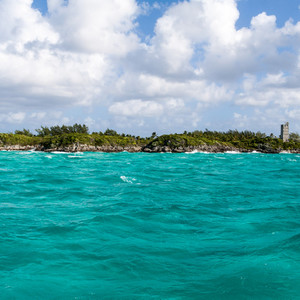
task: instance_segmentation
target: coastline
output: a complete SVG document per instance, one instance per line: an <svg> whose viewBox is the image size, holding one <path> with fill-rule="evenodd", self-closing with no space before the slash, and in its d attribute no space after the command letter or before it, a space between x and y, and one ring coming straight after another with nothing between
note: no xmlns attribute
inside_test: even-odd
<svg viewBox="0 0 300 300"><path fill-rule="evenodd" d="M67 152L71 153L80 152L96 152L117 153L121 152L138 153L142 152L147 153L194 153L198 152L215 153L224 153L228 152L237 153L261 153L272 154L289 153L296 154L300 153L300 149L292 149L286 150L281 148L261 147L254 149L250 149L240 148L219 144L210 145L206 144L201 145L197 146L178 147L160 146L153 146L149 145L143 146L123 146L117 145L119 146L110 145L96 146L84 144L71 144L73 145L59 147L47 148L41 145L31 146L33 145L7 145L0 147L0 151L37 151L49 153L50 152Z"/></svg>

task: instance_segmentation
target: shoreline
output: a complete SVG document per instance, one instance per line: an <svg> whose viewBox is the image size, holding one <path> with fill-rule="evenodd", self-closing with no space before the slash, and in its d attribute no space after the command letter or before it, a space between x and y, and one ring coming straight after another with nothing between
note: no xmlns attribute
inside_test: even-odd
<svg viewBox="0 0 300 300"><path fill-rule="evenodd" d="M254 153L277 154L300 154L300 149L293 149L287 150L279 148L278 149L268 148L263 149L259 148L255 149L248 149L225 146L220 144L210 145L204 144L206 145L195 146L181 147L171 148L167 146L160 146L149 148L148 145L143 147L141 146L115 146L109 145L101 146L97 146L82 144L73 144L73 145L62 147L49 148L45 148L40 145L34 146L28 145L24 146L20 145L8 145L0 147L0 151L36 151L48 153L55 152L75 153L78 152L93 152L116 153L126 152L133 153Z"/></svg>

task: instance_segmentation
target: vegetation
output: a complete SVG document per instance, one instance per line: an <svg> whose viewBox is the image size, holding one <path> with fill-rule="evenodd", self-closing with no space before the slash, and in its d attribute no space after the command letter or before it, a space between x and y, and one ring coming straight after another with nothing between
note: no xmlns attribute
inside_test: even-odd
<svg viewBox="0 0 300 300"><path fill-rule="evenodd" d="M43 127L42 125L41 129L36 129L37 134L42 137L49 136L56 136L66 134L76 134L74 133L83 134L88 134L89 131L87 126L85 125L77 124L77 123L72 126L64 126L66 125L60 126L53 126L49 128L47 127Z"/></svg>
<svg viewBox="0 0 300 300"><path fill-rule="evenodd" d="M166 146L172 148L170 149L181 147L196 146L200 146L204 144L211 145L220 145L247 150L256 150L281 149L285 150L300 149L300 139L296 139L297 134L291 134L291 138L289 142L284 142L280 139L276 138L272 135L268 136L266 134L259 132L255 133L250 131L242 131L242 132L230 130L226 132L209 131L204 131L185 132L182 134L177 134L165 135L158 137L151 142L151 146Z"/></svg>
<svg viewBox="0 0 300 300"><path fill-rule="evenodd" d="M138 136L120 134L110 128L103 132L94 132L90 134L87 125L75 124L72 126L62 126L42 127L36 130L36 134L31 133L28 129L18 130L13 133L0 133L0 146L18 145L23 146L37 146L43 149L52 149L76 145L107 146L120 146L118 147L139 146L145 148L152 149L164 147L169 147L171 150L176 149L184 149L188 147L195 147L203 145L215 145L227 147L231 147L244 150L259 150L267 152L272 152L272 150L295 150L300 151L300 136L296 133L290 134L290 141L285 143L271 134L270 136L260 132L243 131L231 130L224 132L211 131L207 130L203 131L185 132L181 134L173 134L157 136L154 131L150 137L143 138Z"/></svg>

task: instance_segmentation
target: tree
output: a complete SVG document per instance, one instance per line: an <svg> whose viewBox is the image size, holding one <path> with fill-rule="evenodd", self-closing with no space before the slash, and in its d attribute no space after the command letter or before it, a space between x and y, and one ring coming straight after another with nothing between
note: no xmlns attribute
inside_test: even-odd
<svg viewBox="0 0 300 300"><path fill-rule="evenodd" d="M83 125L75 123L72 127L73 131L73 133L77 133L88 134L89 132L89 131L88 127L84 124Z"/></svg>
<svg viewBox="0 0 300 300"><path fill-rule="evenodd" d="M72 126L68 126L64 125L60 126L58 125L49 127L51 128L41 126L41 129L36 129L36 131L38 134L38 136L42 136L43 137L49 135L54 136L58 136L64 134L79 133L83 134L87 134L90 132L89 131L88 127L84 124L82 125L77 123Z"/></svg>
<svg viewBox="0 0 300 300"><path fill-rule="evenodd" d="M290 140L292 140L296 142L300 142L300 135L297 133L290 133Z"/></svg>
<svg viewBox="0 0 300 300"><path fill-rule="evenodd" d="M23 135L31 137L34 135L29 131L31 130L25 129L21 130L17 130L16 129L15 134L19 135Z"/></svg>
<svg viewBox="0 0 300 300"><path fill-rule="evenodd" d="M46 126L46 127L41 126L41 127L40 129L36 129L36 131L38 135L39 136L43 137L51 134L51 133L50 129Z"/></svg>
<svg viewBox="0 0 300 300"><path fill-rule="evenodd" d="M115 130L109 129L107 129L104 133L104 135L111 136L117 136L118 134Z"/></svg>

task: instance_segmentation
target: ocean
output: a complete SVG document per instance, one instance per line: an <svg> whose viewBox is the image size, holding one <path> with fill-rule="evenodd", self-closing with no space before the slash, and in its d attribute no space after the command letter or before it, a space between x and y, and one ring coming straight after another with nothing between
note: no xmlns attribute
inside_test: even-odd
<svg viewBox="0 0 300 300"><path fill-rule="evenodd" d="M219 154L197 153L188 154L152 153L53 153L31 152L0 152L0 299L300 299L300 154L247 154L229 153Z"/></svg>

